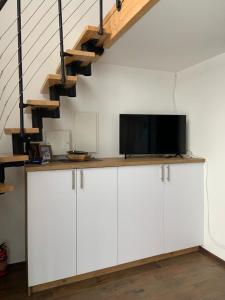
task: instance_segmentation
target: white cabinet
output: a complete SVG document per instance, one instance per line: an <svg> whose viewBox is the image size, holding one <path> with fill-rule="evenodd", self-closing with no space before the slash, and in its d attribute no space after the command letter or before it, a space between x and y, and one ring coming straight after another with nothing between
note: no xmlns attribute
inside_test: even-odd
<svg viewBox="0 0 225 300"><path fill-rule="evenodd" d="M95 169L85 169L77 171L77 243L77 273L80 274L97 270L113 266L117 264L117 168L99 168Z"/></svg>
<svg viewBox="0 0 225 300"><path fill-rule="evenodd" d="M32 286L69 277L76 275L76 205L75 176L75 171L70 170L66 171L51 171L28 173L27 180L27 219L28 241L28 268L29 286Z"/></svg>
<svg viewBox="0 0 225 300"><path fill-rule="evenodd" d="M204 186L203 164L197 163L181 164L116 167L84 169L80 170L50 171L28 172L27 177L27 219L28 241L28 267L29 287L110 267L120 264L170 252L201 245L203 240Z"/></svg>
<svg viewBox="0 0 225 300"><path fill-rule="evenodd" d="M173 165L153 166L123 167L119 168L118 175L118 262L123 263L161 254L201 245L203 241L204 223L204 199L203 164L175 164Z"/></svg>
<svg viewBox="0 0 225 300"><path fill-rule="evenodd" d="M166 173L165 196L165 207L164 211L165 219L165 252L169 252L192 247L201 245L203 241L203 236L204 228L203 230L204 221L203 217L204 207L204 185L203 164L179 164L173 165L165 166Z"/></svg>
<svg viewBox="0 0 225 300"><path fill-rule="evenodd" d="M155 166L120 167L118 171L118 260L119 264L144 258L160 254L163 252L163 189L164 187L161 180L161 167L159 165Z"/></svg>

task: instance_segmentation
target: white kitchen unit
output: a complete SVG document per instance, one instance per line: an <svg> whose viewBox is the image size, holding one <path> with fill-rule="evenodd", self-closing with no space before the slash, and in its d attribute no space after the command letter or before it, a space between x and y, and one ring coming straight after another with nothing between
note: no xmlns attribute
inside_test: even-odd
<svg viewBox="0 0 225 300"><path fill-rule="evenodd" d="M204 183L203 164L178 164L174 165L169 165L165 166L165 200L164 219L165 253L201 245L203 241L204 223L204 213L203 215L204 207Z"/></svg>
<svg viewBox="0 0 225 300"><path fill-rule="evenodd" d="M170 165L123 167L119 168L118 175L118 262L123 263L157 255L201 245L203 241L204 211L204 200L203 164L175 164Z"/></svg>
<svg viewBox="0 0 225 300"><path fill-rule="evenodd" d="M81 274L113 266L117 264L117 168L95 168L91 169L77 170L77 254L77 274Z"/></svg>
<svg viewBox="0 0 225 300"><path fill-rule="evenodd" d="M56 171L32 172L27 174L27 213L28 247L28 275L29 286L32 286L69 277L76 275L76 209L75 170Z"/></svg>
<svg viewBox="0 0 225 300"><path fill-rule="evenodd" d="M119 264L137 260L163 253L163 199L164 186L161 180L161 166L144 166L124 167L118 168L118 262Z"/></svg>
<svg viewBox="0 0 225 300"><path fill-rule="evenodd" d="M108 159L92 162L59 164L60 168L71 168L71 170L54 170L58 166L54 164L27 167L27 220L28 242L28 285L35 291L49 287L48 283L52 281L51 287L93 276L113 271L115 265L122 269L127 267L126 263L142 260L134 264L143 263L143 259L172 252L174 256L178 250L196 251L194 247L202 245L204 229L204 159L144 159Z"/></svg>

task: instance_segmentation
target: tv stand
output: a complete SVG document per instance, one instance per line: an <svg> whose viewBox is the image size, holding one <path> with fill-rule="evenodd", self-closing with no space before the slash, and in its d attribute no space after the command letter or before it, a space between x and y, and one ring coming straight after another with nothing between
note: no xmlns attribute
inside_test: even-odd
<svg viewBox="0 0 225 300"><path fill-rule="evenodd" d="M156 155L152 156L146 155L140 156L143 157L149 157L156 158L154 157L160 158L158 157L165 158L179 158L184 159L184 156L182 154L178 153L176 153L176 154L168 156L162 155ZM127 158L132 157L132 155L130 154L124 154L124 159L129 159Z"/></svg>
<svg viewBox="0 0 225 300"><path fill-rule="evenodd" d="M184 159L184 156L182 154L178 153L176 154L172 156L173 155L169 156L167 157L169 158L177 158L178 157Z"/></svg>

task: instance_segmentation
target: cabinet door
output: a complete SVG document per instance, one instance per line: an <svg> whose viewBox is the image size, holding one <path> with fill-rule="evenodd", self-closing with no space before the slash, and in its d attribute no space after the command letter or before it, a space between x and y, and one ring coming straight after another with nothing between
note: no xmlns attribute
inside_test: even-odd
<svg viewBox="0 0 225 300"><path fill-rule="evenodd" d="M161 254L163 251L163 189L164 185L161 178L161 166L139 166L135 167L121 167L118 171L118 260L120 264L145 258Z"/></svg>
<svg viewBox="0 0 225 300"><path fill-rule="evenodd" d="M201 245L203 241L203 228L204 200L204 187L203 168L203 164L181 164L177 165L165 166L169 172L167 182L165 186L165 252L169 252Z"/></svg>
<svg viewBox="0 0 225 300"><path fill-rule="evenodd" d="M28 173L27 184L28 195L27 200L28 240L28 268L29 286L32 286L76 275L76 205L75 176L75 171L70 170L66 171L52 171Z"/></svg>
<svg viewBox="0 0 225 300"><path fill-rule="evenodd" d="M117 264L117 168L103 168L99 169L90 169L78 170L77 179L78 186L77 191L77 272L80 274L97 270L112 266Z"/></svg>

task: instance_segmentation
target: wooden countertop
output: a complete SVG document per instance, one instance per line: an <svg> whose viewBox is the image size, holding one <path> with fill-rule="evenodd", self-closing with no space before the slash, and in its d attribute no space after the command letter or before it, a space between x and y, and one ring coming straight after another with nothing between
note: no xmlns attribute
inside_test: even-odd
<svg viewBox="0 0 225 300"><path fill-rule="evenodd" d="M83 162L53 162L47 164L41 165L26 165L25 168L26 172L33 172L42 171L57 170L78 169L93 168L116 167L129 166L150 165L173 164L178 164L183 163L181 164L192 163L204 163L206 159L200 158L157 158L142 157L138 158L130 158L126 159L122 158L105 158L99 159Z"/></svg>

